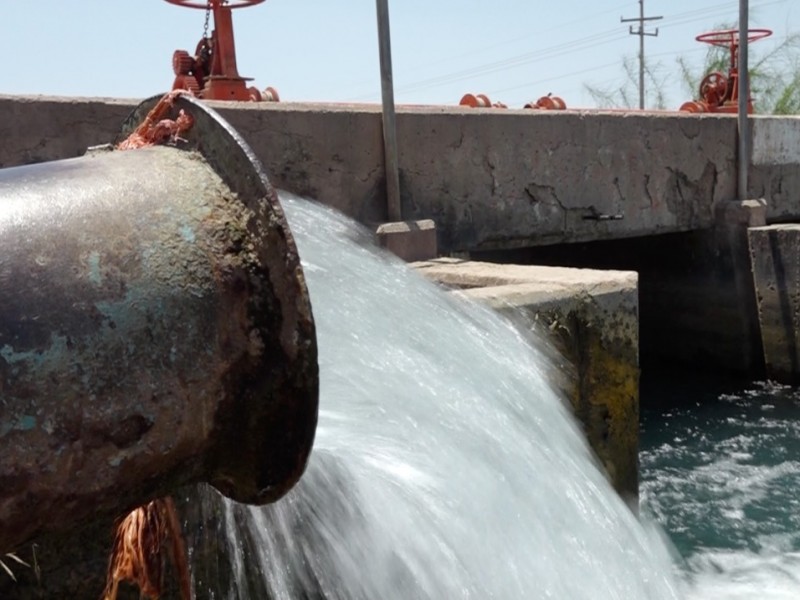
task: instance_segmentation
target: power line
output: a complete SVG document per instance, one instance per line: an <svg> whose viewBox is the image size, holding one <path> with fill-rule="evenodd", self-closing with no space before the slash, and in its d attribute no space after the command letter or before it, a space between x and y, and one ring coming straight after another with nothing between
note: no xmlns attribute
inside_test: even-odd
<svg viewBox="0 0 800 600"><path fill-rule="evenodd" d="M613 29L575 39L567 40L559 44L547 48L515 55L502 59L431 77L401 84L398 91L401 95L441 86L527 65L550 60L554 58L589 49L594 49L606 44L622 39L623 35L616 34ZM729 0L724 2L667 16L661 29L683 25L708 19L726 14L736 2ZM751 0L756 8L785 3L788 0ZM350 101L373 100L376 94L372 92L367 94L351 97ZM502 43L475 49L480 50L502 45ZM445 62L453 57L428 64ZM559 24L558 29L573 22ZM613 12L613 8L602 12ZM556 79L548 76L547 81ZM524 84L513 87L521 88Z"/></svg>
<svg viewBox="0 0 800 600"><path fill-rule="evenodd" d="M567 40L560 44L541 50L515 55L508 58L429 78L401 85L399 89L399 93L407 93L435 87L529 64L591 48L595 48L621 38L614 29L577 39ZM721 15L721 9L728 9L732 3L730 1L697 10L688 11L669 17L671 26L703 20L704 16L697 16L711 11ZM765 6L782 3L787 0L764 0L756 6ZM353 100L361 100L367 98L372 98L375 94L366 94ZM677 22L671 22L671 18L680 18Z"/></svg>
<svg viewBox="0 0 800 600"><path fill-rule="evenodd" d="M401 92L411 92L468 79L478 76L509 69L531 63L545 60L549 57L566 54L595 47L621 38L613 29L607 31L552 46L544 50L539 50L522 54L443 75L417 81L401 87Z"/></svg>
<svg viewBox="0 0 800 600"><path fill-rule="evenodd" d="M638 29L634 30L633 25L629 26L629 34L634 35L638 35L640 39L639 62L639 108L643 111L645 102L644 76L645 72L644 40L645 36L658 36L658 28L653 32L649 32L645 30L645 22L660 20L664 16L656 16L644 17L644 0L639 0L640 13L638 18L620 18L620 23L633 22L638 21L639 25Z"/></svg>
<svg viewBox="0 0 800 600"><path fill-rule="evenodd" d="M429 60L419 66L419 68L425 68L477 54L483 54L487 51L542 35L542 34L559 30L587 21L593 20L597 21L598 17L615 12L626 5L619 5L619 6L594 13L569 21L558 24L554 26L531 32L512 38L508 38L496 43L479 47L473 47L469 50L460 54L448 56L434 61Z"/></svg>

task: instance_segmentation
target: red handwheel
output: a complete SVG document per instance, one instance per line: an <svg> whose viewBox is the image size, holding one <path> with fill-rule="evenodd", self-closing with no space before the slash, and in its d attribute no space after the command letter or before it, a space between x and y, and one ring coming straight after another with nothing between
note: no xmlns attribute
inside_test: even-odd
<svg viewBox="0 0 800 600"><path fill-rule="evenodd" d="M176 77L173 84L173 89L186 89L205 100L263 101L264 96L258 89L248 87L249 78L240 76L237 68L232 13L234 9L251 7L262 3L266 0L165 0L171 4L185 8L201 9L205 11L205 19L202 37L198 43L194 55L182 50L177 50L173 55L172 66ZM208 28L213 15L213 28Z"/></svg>
<svg viewBox="0 0 800 600"><path fill-rule="evenodd" d="M179 6L200 9L212 9L216 6L221 6L224 4L226 8L235 9L256 5L264 2L266 0L209 0L205 1L195 0L164 0L167 2Z"/></svg>
<svg viewBox="0 0 800 600"><path fill-rule="evenodd" d="M698 35L695 39L701 42L716 46L725 47L730 47L739 43L739 33L738 29L729 29L709 32ZM768 29L749 29L747 32L747 39L748 43L754 42L772 35L772 30Z"/></svg>

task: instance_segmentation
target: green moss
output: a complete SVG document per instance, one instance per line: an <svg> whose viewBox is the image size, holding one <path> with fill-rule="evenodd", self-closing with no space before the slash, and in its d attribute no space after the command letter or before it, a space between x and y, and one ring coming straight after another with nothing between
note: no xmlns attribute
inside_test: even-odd
<svg viewBox="0 0 800 600"><path fill-rule="evenodd" d="M627 321L619 316L603 313L589 300L576 307L538 316L547 327L559 348L574 368L573 376L566 379L562 384L563 390L570 401L577 419L581 422L589 444L604 467L613 486L623 497L636 498L638 493L639 380L637 328L625 326Z"/></svg>

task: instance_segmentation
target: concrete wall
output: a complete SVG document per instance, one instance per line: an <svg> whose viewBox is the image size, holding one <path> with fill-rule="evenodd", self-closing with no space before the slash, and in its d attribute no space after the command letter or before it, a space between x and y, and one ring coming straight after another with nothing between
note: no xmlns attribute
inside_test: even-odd
<svg viewBox="0 0 800 600"><path fill-rule="evenodd" d="M485 110L444 107L400 107L397 119L404 219L435 219L442 252L501 249L565 242L609 239L710 228L713 224L715 203L736 198L736 119L731 116L694 116L675 113ZM327 203L368 225L386 219L379 106L368 105L254 104L214 104L260 156L276 186ZM89 145L110 141L135 100L0 97L0 167L78 155ZM800 121L761 117L754 122L754 165L750 195L770 197L770 216L782 219L800 217L800 209L794 197L800 184Z"/></svg>
<svg viewBox="0 0 800 600"><path fill-rule="evenodd" d="M124 120L139 101L96 98L63 98L0 96L0 168L81 156L89 146L110 142L119 130Z"/></svg>
<svg viewBox="0 0 800 600"><path fill-rule="evenodd" d="M749 198L765 198L767 202L767 219L772 222L793 220L800 218L800 117L791 117L771 118L761 117L753 121L753 141L752 164L750 172Z"/></svg>
<svg viewBox="0 0 800 600"><path fill-rule="evenodd" d="M519 316L526 317L523 324L551 341L560 352L553 358L556 368L549 370L563 375L553 380L569 400L589 443L617 491L635 505L638 495L639 373L639 345L637 275L632 272L534 266L504 265L443 258L437 260L412 264L423 276L448 287L461 289L461 293L517 320Z"/></svg>
<svg viewBox="0 0 800 600"><path fill-rule="evenodd" d="M749 228L748 235L753 277L756 292L760 330L766 374L769 380L796 386L800 378L800 223Z"/></svg>

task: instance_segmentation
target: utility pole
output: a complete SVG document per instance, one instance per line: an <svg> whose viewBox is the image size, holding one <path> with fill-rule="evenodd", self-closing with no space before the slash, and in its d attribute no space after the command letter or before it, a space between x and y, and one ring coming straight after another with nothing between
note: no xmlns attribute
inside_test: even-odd
<svg viewBox="0 0 800 600"><path fill-rule="evenodd" d="M644 77L645 69L644 40L645 36L658 37L658 28L653 32L647 32L644 27L645 22L659 20L663 18L663 16L644 17L644 0L639 0L640 13L638 18L620 18L620 23L636 22L640 23L638 29L634 29L632 25L628 27L630 35L638 35L640 39L639 60L639 109L645 109L645 92Z"/></svg>
<svg viewBox="0 0 800 600"><path fill-rule="evenodd" d="M748 40L749 18L749 0L740 0L739 5L738 61L738 130L738 195L740 200L748 200L748 178L750 147L750 132L748 120L749 80L749 56Z"/></svg>
<svg viewBox="0 0 800 600"><path fill-rule="evenodd" d="M384 146L384 162L387 198L387 213L390 221L397 222L402 221L399 176L398 155L392 67L388 0L376 0L378 28L380 66L383 108L382 115Z"/></svg>

